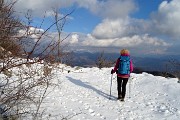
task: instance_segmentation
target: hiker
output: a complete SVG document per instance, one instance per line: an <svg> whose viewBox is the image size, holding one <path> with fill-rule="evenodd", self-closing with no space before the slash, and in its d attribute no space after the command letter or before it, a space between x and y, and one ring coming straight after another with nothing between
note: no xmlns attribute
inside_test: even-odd
<svg viewBox="0 0 180 120"><path fill-rule="evenodd" d="M117 77L117 82L118 98L116 99L123 101L124 101L125 96L126 92L126 85L130 76L130 74L133 70L133 66L132 61L130 57L130 52L126 49L122 49L120 52L120 57L117 59L116 64L114 68L114 69L111 70L111 74L115 73L116 71Z"/></svg>

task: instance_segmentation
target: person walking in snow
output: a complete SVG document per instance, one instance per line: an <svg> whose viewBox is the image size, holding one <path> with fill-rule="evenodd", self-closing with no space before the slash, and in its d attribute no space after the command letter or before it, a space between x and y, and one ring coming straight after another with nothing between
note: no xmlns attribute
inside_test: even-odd
<svg viewBox="0 0 180 120"><path fill-rule="evenodd" d="M111 70L111 74L115 73L116 71L117 77L117 82L118 98L116 99L123 101L124 101L125 96L126 92L126 85L130 76L130 74L133 70L133 66L132 61L130 57L130 52L126 49L122 49L120 52L120 57L118 58L114 67L115 68Z"/></svg>

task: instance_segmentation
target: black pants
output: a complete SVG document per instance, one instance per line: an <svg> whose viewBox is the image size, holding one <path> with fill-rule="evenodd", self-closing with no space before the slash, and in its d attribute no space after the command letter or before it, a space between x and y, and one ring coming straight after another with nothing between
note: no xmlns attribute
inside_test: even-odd
<svg viewBox="0 0 180 120"><path fill-rule="evenodd" d="M121 96L123 97L121 98L124 98L126 93L126 87L128 80L128 78L125 78L117 77L117 87L118 93L118 97Z"/></svg>

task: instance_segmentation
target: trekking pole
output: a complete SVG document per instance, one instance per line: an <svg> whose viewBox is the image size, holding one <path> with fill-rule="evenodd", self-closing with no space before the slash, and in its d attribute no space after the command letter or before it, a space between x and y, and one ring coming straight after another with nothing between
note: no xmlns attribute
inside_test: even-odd
<svg viewBox="0 0 180 120"><path fill-rule="evenodd" d="M131 78L130 76L129 83L129 100L131 97Z"/></svg>
<svg viewBox="0 0 180 120"><path fill-rule="evenodd" d="M111 93L112 81L113 74L111 75L111 79L110 90L110 94L109 99L111 99Z"/></svg>

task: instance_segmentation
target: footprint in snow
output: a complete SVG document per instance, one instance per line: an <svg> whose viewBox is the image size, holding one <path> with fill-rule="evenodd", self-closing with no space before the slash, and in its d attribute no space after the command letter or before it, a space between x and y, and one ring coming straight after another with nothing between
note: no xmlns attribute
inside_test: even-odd
<svg viewBox="0 0 180 120"><path fill-rule="evenodd" d="M79 103L83 103L83 101L79 101Z"/></svg>
<svg viewBox="0 0 180 120"><path fill-rule="evenodd" d="M177 110L179 109L171 107L169 104L162 104L158 106L154 106L154 109L153 110L157 112L166 114L167 115L173 114L179 111Z"/></svg>
<svg viewBox="0 0 180 120"><path fill-rule="evenodd" d="M106 117L104 116L99 117L102 119L106 119Z"/></svg>
<svg viewBox="0 0 180 120"><path fill-rule="evenodd" d="M86 110L90 108L89 104L87 103L84 104L84 109Z"/></svg>
<svg viewBox="0 0 180 120"><path fill-rule="evenodd" d="M91 109L88 110L91 115L91 116L95 116L95 111Z"/></svg>
<svg viewBox="0 0 180 120"><path fill-rule="evenodd" d="M89 108L89 113L94 113L94 110L90 109Z"/></svg>
<svg viewBox="0 0 180 120"><path fill-rule="evenodd" d="M96 116L101 117L99 116L103 116L99 113L98 112Z"/></svg>
<svg viewBox="0 0 180 120"><path fill-rule="evenodd" d="M96 113L93 109L89 108L91 109L88 109L88 113L89 112L91 116L96 116L102 118L100 119L105 119L107 118L99 113Z"/></svg>

